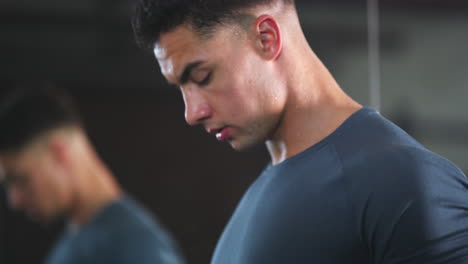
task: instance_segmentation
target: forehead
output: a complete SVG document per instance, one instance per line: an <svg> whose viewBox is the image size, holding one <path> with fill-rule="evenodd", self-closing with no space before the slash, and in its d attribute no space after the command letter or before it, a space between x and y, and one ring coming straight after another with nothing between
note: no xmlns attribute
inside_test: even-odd
<svg viewBox="0 0 468 264"><path fill-rule="evenodd" d="M177 75L187 63L195 61L205 61L225 51L226 47L230 40L229 33L232 29L228 26L219 26L210 37L206 38L202 37L188 26L182 25L167 33L162 34L159 40L156 44L153 51L156 58L160 66L162 74L170 81L176 81Z"/></svg>
<svg viewBox="0 0 468 264"><path fill-rule="evenodd" d="M199 45L200 39L194 31L188 26L183 25L177 27L173 30L169 32L161 34L159 39L154 48L154 55L158 60L162 60L166 59L181 50L193 47Z"/></svg>

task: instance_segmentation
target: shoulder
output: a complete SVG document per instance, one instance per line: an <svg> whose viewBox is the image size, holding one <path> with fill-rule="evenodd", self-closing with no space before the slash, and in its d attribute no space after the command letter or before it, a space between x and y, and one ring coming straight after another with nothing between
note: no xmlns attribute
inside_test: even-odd
<svg viewBox="0 0 468 264"><path fill-rule="evenodd" d="M346 192L353 206L358 218L366 219L374 223L398 223L403 214L418 222L427 216L442 213L448 206L464 208L468 197L468 180L461 170L448 160L422 148L395 145L366 155L359 160L348 164L343 173L343 179L345 183Z"/></svg>
<svg viewBox="0 0 468 264"><path fill-rule="evenodd" d="M121 237L128 241L133 240L158 240L162 237L164 237L166 232L154 215L140 204L128 196L124 196L104 210L95 223L95 227L94 229L109 230L109 239L115 239Z"/></svg>
<svg viewBox="0 0 468 264"><path fill-rule="evenodd" d="M350 196L362 202L370 197L374 200L379 200L387 202L396 202L404 200L430 200L442 193L453 196L456 192L465 193L468 187L467 179L463 172L452 163L446 159L421 147L408 146L404 145L389 145L384 148L357 155L350 157L344 162L343 169L343 180L348 189Z"/></svg>
<svg viewBox="0 0 468 264"><path fill-rule="evenodd" d="M456 256L467 253L465 249L455 251L456 248L466 247L467 243L468 217L468 208L466 204L468 200L468 182L466 176L451 162L425 149L401 146L394 147L368 157L368 164L356 164L349 176L349 183L354 189L352 193L356 219L358 223L362 240L374 251L374 256L385 259L391 259L403 256L410 256L414 259L427 259L440 260L449 255ZM427 261L415 261L415 263L436 263ZM450 263L442 261L437 263Z"/></svg>
<svg viewBox="0 0 468 264"><path fill-rule="evenodd" d="M466 178L461 171L452 162L422 147L403 145L386 145L381 149L374 149L363 154L357 155L348 162L345 167L346 172L351 179L349 180L359 180L379 185L386 184L410 184L408 187L414 186L409 183L417 183L426 185L432 183L450 180L459 181L466 181Z"/></svg>
<svg viewBox="0 0 468 264"><path fill-rule="evenodd" d="M114 207L108 209L105 216L101 218L99 222L93 229L97 233L102 234L96 246L100 250L96 250L104 259L113 261L107 263L134 263L137 259L139 263L181 263L177 247L168 232L159 224L158 220L139 204L129 197L125 197L116 203L112 205Z"/></svg>
<svg viewBox="0 0 468 264"><path fill-rule="evenodd" d="M407 259L427 258L432 259L442 259L443 255L447 255L451 247L465 246L467 242L468 218L468 208L466 204L468 200L468 182L466 176L451 162L423 148L395 145L366 155L360 162L354 162L348 166L347 171L344 176L357 228L361 241L371 249L375 258L390 259L400 256L413 256ZM415 261L414 263L434 263L427 261Z"/></svg>

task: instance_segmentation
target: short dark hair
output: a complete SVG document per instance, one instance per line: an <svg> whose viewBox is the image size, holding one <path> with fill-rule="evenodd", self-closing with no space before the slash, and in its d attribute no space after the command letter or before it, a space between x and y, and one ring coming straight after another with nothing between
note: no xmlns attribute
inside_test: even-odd
<svg viewBox="0 0 468 264"><path fill-rule="evenodd" d="M14 152L20 150L39 136L53 129L71 125L75 125L81 127L81 119L70 96L65 90L54 87L48 85L39 87L26 86L22 85L9 89L0 101L0 152Z"/></svg>
<svg viewBox="0 0 468 264"><path fill-rule="evenodd" d="M132 19L132 24L136 39L139 46L146 49L152 49L159 39L161 34L169 32L178 26L187 23L191 25L198 33L205 34L210 33L213 28L218 25L235 20L241 15L239 12L243 9L251 8L263 4L270 4L276 1L281 1L287 4L294 4L294 0L139 0L136 6L135 14Z"/></svg>

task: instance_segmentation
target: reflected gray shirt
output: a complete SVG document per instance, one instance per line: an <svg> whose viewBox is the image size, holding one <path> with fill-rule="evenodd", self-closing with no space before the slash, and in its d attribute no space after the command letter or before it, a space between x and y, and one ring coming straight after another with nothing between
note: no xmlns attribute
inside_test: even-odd
<svg viewBox="0 0 468 264"><path fill-rule="evenodd" d="M169 236L150 214L133 200L127 196L124 196L118 200L113 202L105 207L88 223L78 229L69 228L59 239L51 253L44 263L49 264L89 264L93 263L100 264L110 263L115 264L132 264L136 263L143 264L179 264L183 262L172 240Z"/></svg>

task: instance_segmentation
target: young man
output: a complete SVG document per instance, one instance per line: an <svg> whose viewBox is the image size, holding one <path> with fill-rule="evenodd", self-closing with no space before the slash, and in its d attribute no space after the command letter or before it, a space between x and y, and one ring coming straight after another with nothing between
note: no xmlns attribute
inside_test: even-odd
<svg viewBox="0 0 468 264"><path fill-rule="evenodd" d="M227 142L236 150L242 150L257 144L265 143L272 161L245 194L220 238L212 260L212 264L307 263L334 264L343 263L468 263L468 181L461 171L447 160L430 152L399 128L372 109L362 106L346 95L311 49L302 31L293 0L171 0L140 0L133 23L138 42L143 46L151 48L159 63L162 73L169 82L179 87L185 102L185 118L190 125L201 125L219 140Z"/></svg>
<svg viewBox="0 0 468 264"><path fill-rule="evenodd" d="M112 173L100 159L87 137L77 113L69 97L57 90L34 87L30 88L15 89L3 99L0 105L0 164L4 175L1 176L6 185L10 205L16 209L24 210L28 215L42 221L48 222L64 216L68 219L68 228L58 241L45 263L51 264L96 263L116 263L177 264L182 263L170 237L152 218L149 213L123 192L114 179Z"/></svg>

